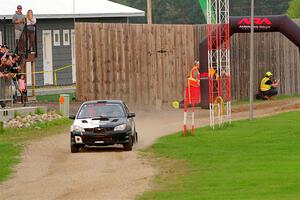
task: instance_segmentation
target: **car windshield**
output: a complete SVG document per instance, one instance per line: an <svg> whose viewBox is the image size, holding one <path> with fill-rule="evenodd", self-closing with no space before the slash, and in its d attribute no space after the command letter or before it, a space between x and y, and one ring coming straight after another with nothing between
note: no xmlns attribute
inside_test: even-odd
<svg viewBox="0 0 300 200"><path fill-rule="evenodd" d="M101 103L89 103L82 106L77 117L77 119L91 118L104 117L110 118L119 117L125 117L125 114L121 104L117 104Z"/></svg>

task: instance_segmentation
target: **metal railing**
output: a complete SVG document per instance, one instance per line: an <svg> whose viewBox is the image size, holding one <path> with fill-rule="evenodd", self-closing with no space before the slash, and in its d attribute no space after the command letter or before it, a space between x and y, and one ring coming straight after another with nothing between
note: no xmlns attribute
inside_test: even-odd
<svg viewBox="0 0 300 200"><path fill-rule="evenodd" d="M24 28L24 29L19 40L18 39L18 43L16 43L15 36L14 25L10 19L2 18L4 19L0 19L0 30L2 33L2 43L3 45L7 45L11 50L15 50L15 54L16 53L20 55L25 55L27 58L29 51L29 34L30 32L27 27L26 22ZM34 25L34 45L32 51L36 52L35 53L35 57L37 57L37 27L38 26Z"/></svg>
<svg viewBox="0 0 300 200"><path fill-rule="evenodd" d="M35 52L35 57L37 57L37 38L36 25L34 25L34 32L32 32L27 29L27 25L25 23L24 29L20 37L16 46L16 53L22 57L23 56L25 56L26 59L28 56L28 52L29 54L31 50L34 52ZM34 42L33 49L29 50L30 36L32 34L34 34Z"/></svg>
<svg viewBox="0 0 300 200"><path fill-rule="evenodd" d="M35 52L34 57L37 57L37 28L35 24L34 28L34 32L30 32L27 27L26 22L24 28L24 29L19 39L17 41L15 38L15 29L14 25L11 20L7 20L5 17L4 19L0 19L0 29L2 37L2 44L0 45L5 45L9 47L10 50L12 50L20 56L19 64L23 69L25 66L26 60L28 57L29 52L30 54L29 48L30 44L29 43L30 38L30 34L34 34L34 41L33 48L30 50ZM0 78L0 108L4 106L7 102L11 102L11 105L13 105L13 87L12 80L8 79ZM21 71L24 72L24 70ZM14 89L17 90L17 88Z"/></svg>
<svg viewBox="0 0 300 200"><path fill-rule="evenodd" d="M0 78L0 108L5 106L6 104L6 102L10 102L12 106L13 102L13 96L12 85L11 80L6 79L2 78Z"/></svg>

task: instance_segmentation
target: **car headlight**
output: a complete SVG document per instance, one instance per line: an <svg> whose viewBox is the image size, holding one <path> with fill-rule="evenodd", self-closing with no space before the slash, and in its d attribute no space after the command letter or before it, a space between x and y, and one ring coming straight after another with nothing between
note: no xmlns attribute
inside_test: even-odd
<svg viewBox="0 0 300 200"><path fill-rule="evenodd" d="M74 132L72 131L79 132L85 132L84 128L81 127L76 125L72 125L71 128L71 130L69 131Z"/></svg>
<svg viewBox="0 0 300 200"><path fill-rule="evenodd" d="M121 131L126 129L126 124L122 124L117 126L114 128L114 131Z"/></svg>

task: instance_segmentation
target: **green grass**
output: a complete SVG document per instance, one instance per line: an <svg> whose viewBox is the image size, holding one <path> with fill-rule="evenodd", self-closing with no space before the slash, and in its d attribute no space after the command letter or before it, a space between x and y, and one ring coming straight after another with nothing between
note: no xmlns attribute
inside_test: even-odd
<svg viewBox="0 0 300 200"><path fill-rule="evenodd" d="M10 128L1 130L0 135L0 182L7 180L13 172L13 168L16 164L20 162L20 156L22 152L24 145L26 141L43 137L56 134L62 133L68 131L71 124L71 120L64 118L48 122L44 122L33 125L29 128L19 129L14 129Z"/></svg>
<svg viewBox="0 0 300 200"><path fill-rule="evenodd" d="M44 110L40 108L36 108L34 113L37 115L41 115L45 113L45 111Z"/></svg>
<svg viewBox="0 0 300 200"><path fill-rule="evenodd" d="M49 95L40 95L36 96L37 101L50 102L58 102L59 100L60 95L58 94L51 94ZM70 95L70 101L71 101L76 98L76 93L65 93Z"/></svg>
<svg viewBox="0 0 300 200"><path fill-rule="evenodd" d="M10 142L6 142L0 141L0 182L6 180L8 177L12 172L12 166L16 165L20 160L20 156L19 156L21 152L21 145L12 143Z"/></svg>
<svg viewBox="0 0 300 200"><path fill-rule="evenodd" d="M286 95L272 97L275 99L273 100L280 100L291 99L300 98L300 94L296 94L292 95ZM243 99L241 100L236 100L232 101L232 105L234 106L238 106L242 105L249 104L249 99ZM256 103L265 103L270 101L259 100L255 99L255 98L254 96L253 102Z"/></svg>
<svg viewBox="0 0 300 200"><path fill-rule="evenodd" d="M177 167L182 165L178 165L174 164L169 166L164 162L159 162L164 172L156 178L155 185L152 191L146 193L138 199L174 199L233 200L293 200L300 199L300 112L291 112L282 114L272 117L250 121L246 120L242 121L233 122L231 126L220 129L212 130L208 127L202 128L197 130L196 136L182 137L179 133L159 139L157 143L147 151L152 153L160 159L175 160L179 163L184 163L184 167ZM173 171L173 173L163 173L166 171Z"/></svg>
<svg viewBox="0 0 300 200"><path fill-rule="evenodd" d="M300 94L295 94L293 95L287 95L275 97L276 99L280 100L294 98L299 98L300 96Z"/></svg>

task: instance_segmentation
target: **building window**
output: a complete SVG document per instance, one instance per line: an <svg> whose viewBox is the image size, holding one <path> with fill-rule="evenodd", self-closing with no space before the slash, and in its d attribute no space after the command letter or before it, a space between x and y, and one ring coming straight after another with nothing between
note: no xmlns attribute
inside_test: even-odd
<svg viewBox="0 0 300 200"><path fill-rule="evenodd" d="M2 32L0 30L0 44L2 45L3 44L2 41Z"/></svg>
<svg viewBox="0 0 300 200"><path fill-rule="evenodd" d="M66 45L70 45L70 34L69 30L63 30L63 45L68 46Z"/></svg>
<svg viewBox="0 0 300 200"><path fill-rule="evenodd" d="M53 37L54 37L53 41L53 45L56 46L60 46L60 31L58 30L54 30L53 33Z"/></svg>

